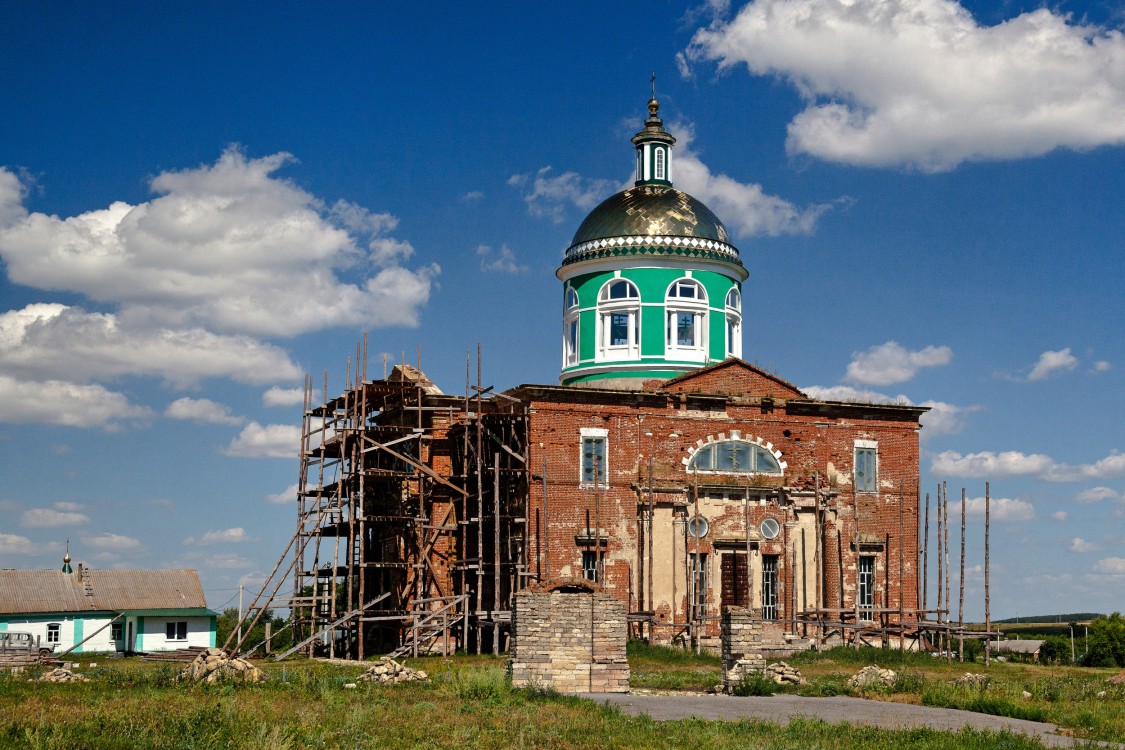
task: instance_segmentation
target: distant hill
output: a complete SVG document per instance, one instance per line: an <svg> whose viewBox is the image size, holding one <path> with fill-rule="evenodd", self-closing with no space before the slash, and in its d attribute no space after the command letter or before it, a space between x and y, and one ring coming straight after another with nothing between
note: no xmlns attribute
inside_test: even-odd
<svg viewBox="0 0 1125 750"><path fill-rule="evenodd" d="M1054 623L1068 623L1072 621L1079 622L1088 621L1098 617L1105 616L1100 613L1088 612L1081 613L1061 614L1044 615L1024 616L992 621L996 624Z"/></svg>

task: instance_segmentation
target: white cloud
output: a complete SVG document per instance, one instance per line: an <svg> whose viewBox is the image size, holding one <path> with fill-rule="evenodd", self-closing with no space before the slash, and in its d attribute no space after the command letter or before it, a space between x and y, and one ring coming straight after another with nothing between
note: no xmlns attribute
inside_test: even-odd
<svg viewBox="0 0 1125 750"><path fill-rule="evenodd" d="M1070 551L1078 553L1086 553L1100 550L1100 546L1094 543L1087 541L1080 537L1073 537L1069 546Z"/></svg>
<svg viewBox="0 0 1125 750"><path fill-rule="evenodd" d="M883 344L872 347L866 351L853 353L853 358L847 367L845 381L865 385L885 386L907 381L913 378L921 368L947 365L952 360L952 350L946 346L928 346L921 350L915 351L908 350L894 341L889 341Z"/></svg>
<svg viewBox="0 0 1125 750"><path fill-rule="evenodd" d="M1109 372L1112 368L1112 364L1105 360L1098 360L1093 363L1092 368L1092 372L1097 373Z"/></svg>
<svg viewBox="0 0 1125 750"><path fill-rule="evenodd" d="M943 402L933 401L924 401L919 405L931 408L919 418L925 429L922 434L923 438L927 438L942 435L952 435L961 432L967 424L967 415L981 411L982 407L978 405L963 407Z"/></svg>
<svg viewBox="0 0 1125 750"><path fill-rule="evenodd" d="M1079 360L1071 354L1070 348L1065 348L1059 351L1049 351L1043 352L1027 377L1028 381L1036 381L1048 378L1066 371L1075 370Z"/></svg>
<svg viewBox="0 0 1125 750"><path fill-rule="evenodd" d="M81 510L85 507L82 504L70 502L57 502L52 505L57 510L71 512L76 512Z"/></svg>
<svg viewBox="0 0 1125 750"><path fill-rule="evenodd" d="M188 545L197 544L203 546L209 546L217 544L230 543L240 543L254 540L247 535L242 527L233 527L228 529L218 530L210 530L206 532L197 540L193 537L187 537L182 543Z"/></svg>
<svg viewBox="0 0 1125 750"><path fill-rule="evenodd" d="M509 273L514 274L528 272L528 267L517 262L514 252L504 243L497 252L488 245L479 245L475 253L481 258L480 263L481 270L486 272Z"/></svg>
<svg viewBox="0 0 1125 750"><path fill-rule="evenodd" d="M65 219L29 212L13 202L11 190L0 190L0 216L8 217L0 229L0 253L14 282L38 288L79 292L97 301L119 303L121 320L137 328L141 320L148 326L201 327L218 332L259 336L290 336L334 326L417 325L419 308L427 302L438 267L432 264L413 271L393 264L411 254L408 243L388 239L381 233L394 226L395 218L341 202L328 211L320 200L290 182L272 175L292 158L283 153L251 160L236 148L228 148L214 165L158 174L150 184L157 197L135 206L122 202ZM374 276L367 274L368 266L382 266ZM346 272L359 278L344 280L339 274Z"/></svg>
<svg viewBox="0 0 1125 750"><path fill-rule="evenodd" d="M462 201L473 202L479 201L485 197L483 191L475 190L466 193L461 196Z"/></svg>
<svg viewBox="0 0 1125 750"><path fill-rule="evenodd" d="M1048 481L1070 482L1075 481L1118 479L1125 478L1125 454L1113 451L1110 455L1091 464L1070 465L1066 464L1057 464L1043 474L1042 478Z"/></svg>
<svg viewBox="0 0 1125 750"><path fill-rule="evenodd" d="M24 381L0 374L0 422L15 423L38 423L77 427L119 427L120 423L145 419L151 415L147 408L131 404L123 394L110 391L99 385L81 385L55 380L42 382ZM49 409L43 408L42 404L51 404Z"/></svg>
<svg viewBox="0 0 1125 750"><path fill-rule="evenodd" d="M242 417L230 415L230 407L207 399L195 399L184 397L173 402L165 409L165 416L173 419L186 420L202 423L234 425L241 424L246 420Z"/></svg>
<svg viewBox="0 0 1125 750"><path fill-rule="evenodd" d="M1100 502L1106 500L1115 500L1121 497L1118 492L1110 488L1101 486L1081 490L1075 497L1076 502L1082 504L1088 504Z"/></svg>
<svg viewBox="0 0 1125 750"><path fill-rule="evenodd" d="M807 106L788 126L788 150L832 161L869 166L906 165L933 171L952 169L961 162L1038 156L1060 147L1080 149L1125 142L1125 76L1122 72L1125 42L1121 31L1094 26L1042 7L993 26L980 25L965 8L952 0L885 0L881 2L854 2L847 0L757 0L746 5L731 22L720 21L697 31L685 57L690 61L717 60L721 70L744 63L753 75L772 75L786 80L798 90Z"/></svg>
<svg viewBox="0 0 1125 750"><path fill-rule="evenodd" d="M42 551L40 547L34 544L27 538L22 536L4 533L0 533L0 554L7 555L31 555Z"/></svg>
<svg viewBox="0 0 1125 750"><path fill-rule="evenodd" d="M1117 557L1109 557L1098 561L1094 567L1094 572L1105 575L1118 576L1125 576L1125 558Z"/></svg>
<svg viewBox="0 0 1125 750"><path fill-rule="evenodd" d="M558 175L551 175L552 167L546 165L533 174L516 174L509 178L508 184L524 190L524 199L532 215L549 219L556 223L561 223L566 219L565 210L569 205L588 211L613 192L616 184L610 180L584 178L571 170Z"/></svg>
<svg viewBox="0 0 1125 750"><path fill-rule="evenodd" d="M1034 508L1029 502L1020 499L1000 498L992 497L989 501L989 516L991 521L1002 522L1021 522L1035 519L1036 515ZM966 516L972 518L985 518L985 497L967 498L965 504ZM961 511L961 501L949 502L949 512L952 517L957 517Z"/></svg>
<svg viewBox="0 0 1125 750"><path fill-rule="evenodd" d="M1065 511L1056 511L1050 515L1052 519L1058 521L1065 521L1069 519L1069 514Z"/></svg>
<svg viewBox="0 0 1125 750"><path fill-rule="evenodd" d="M202 377L228 377L247 383L267 383L300 378L301 371L280 348L243 336L217 335L199 328L176 329L135 326L110 313L93 313L59 304L31 304L24 308L0 314L0 354L3 372L32 379L46 379L64 376L69 380L81 382L124 375L155 375L177 385L190 385Z"/></svg>
<svg viewBox="0 0 1125 750"><path fill-rule="evenodd" d="M844 385L835 386L810 386L800 389L811 398L820 400L859 403L886 404L894 404L911 405L910 399L902 395L894 397L874 391L860 389Z"/></svg>
<svg viewBox="0 0 1125 750"><path fill-rule="evenodd" d="M1000 478L1012 476L1040 474L1054 466L1054 461L1048 456L1041 454L1026 454L1016 451L1006 451L997 453L989 451L963 455L954 451L943 451L935 457L930 470L936 474L962 477L985 478Z"/></svg>
<svg viewBox="0 0 1125 750"><path fill-rule="evenodd" d="M304 391L299 388L290 388L272 387L263 393L262 398L262 402L264 406L270 407L303 405L304 399Z"/></svg>
<svg viewBox="0 0 1125 750"><path fill-rule="evenodd" d="M28 528L54 528L88 523L90 519L87 515L69 510L60 510L41 508L35 508L24 511L21 515L21 525Z"/></svg>
<svg viewBox="0 0 1125 750"><path fill-rule="evenodd" d="M282 505L295 505L297 500L298 484L294 483L282 491L276 494L268 494L265 498L268 503Z"/></svg>
<svg viewBox="0 0 1125 750"><path fill-rule="evenodd" d="M125 536L111 533L104 533L96 535L86 535L82 536L82 542L89 547L97 551L110 552L116 552L132 550L142 546L139 540Z"/></svg>
<svg viewBox="0 0 1125 750"><path fill-rule="evenodd" d="M256 422L251 422L243 428L239 436L232 440L225 452L227 455L245 457L297 458L300 449L301 431L297 426L281 424L263 425Z"/></svg>

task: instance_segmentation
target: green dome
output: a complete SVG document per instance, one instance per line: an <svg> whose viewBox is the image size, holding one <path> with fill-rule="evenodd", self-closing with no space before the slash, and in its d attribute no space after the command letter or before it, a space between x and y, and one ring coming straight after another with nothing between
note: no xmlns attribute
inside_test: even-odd
<svg viewBox="0 0 1125 750"><path fill-rule="evenodd" d="M681 191L668 186L645 184L618 193L605 200L588 215L574 235L572 246L595 240L629 236L674 237L685 237L709 240L729 244L730 240L728 232L716 215L700 201Z"/></svg>

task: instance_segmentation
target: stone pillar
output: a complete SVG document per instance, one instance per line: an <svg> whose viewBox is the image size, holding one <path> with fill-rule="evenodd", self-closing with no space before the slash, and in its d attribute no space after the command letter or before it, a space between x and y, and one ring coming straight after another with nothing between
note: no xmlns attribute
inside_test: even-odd
<svg viewBox="0 0 1125 750"><path fill-rule="evenodd" d="M732 692L732 686L741 682L746 674L754 672L763 673L766 665L762 650L762 626L761 609L729 606L723 608L721 619L722 661L722 684L724 692Z"/></svg>

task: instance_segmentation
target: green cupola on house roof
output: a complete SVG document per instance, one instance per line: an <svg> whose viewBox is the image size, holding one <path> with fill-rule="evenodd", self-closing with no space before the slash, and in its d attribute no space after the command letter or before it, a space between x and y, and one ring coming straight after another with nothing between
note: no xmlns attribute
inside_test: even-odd
<svg viewBox="0 0 1125 750"><path fill-rule="evenodd" d="M722 221L700 201L672 186L672 150L676 139L664 129L654 89L643 129L631 139L636 149L636 180L633 187L603 200L581 223L556 274L563 283L563 362L561 383L620 388L639 388L643 380L671 378L732 356L741 358L741 285L748 275Z"/></svg>

